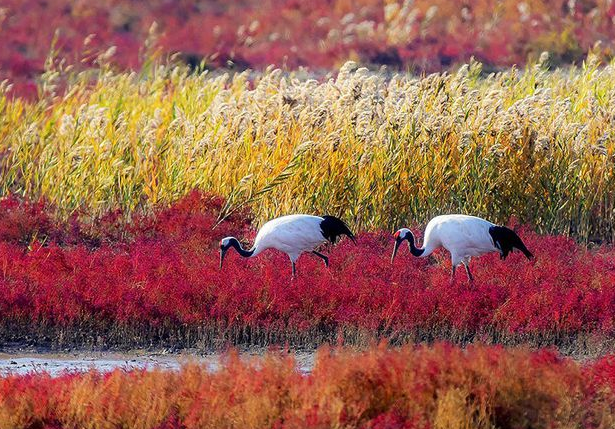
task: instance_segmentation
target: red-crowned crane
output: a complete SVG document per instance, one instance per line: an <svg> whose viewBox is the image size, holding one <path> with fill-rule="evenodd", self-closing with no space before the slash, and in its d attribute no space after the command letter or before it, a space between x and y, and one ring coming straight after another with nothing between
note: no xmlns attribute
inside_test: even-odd
<svg viewBox="0 0 615 429"><path fill-rule="evenodd" d="M339 236L344 235L348 236L352 241L356 243L354 235L343 221L333 216L316 216L300 214L279 217L265 223L258 232L251 250L245 250L235 237L226 237L220 241L220 267L221 269L226 252L232 247L242 256L248 258L256 256L266 249L273 248L286 253L292 262L292 277L296 275L296 262L302 252L311 252L322 259L328 268L329 262L328 257L315 250L318 246L328 241L334 245Z"/></svg>
<svg viewBox="0 0 615 429"><path fill-rule="evenodd" d="M499 252L502 260L515 248L521 251L529 260L533 257L532 253L528 250L518 235L512 230L506 227L497 225L478 217L458 214L435 216L426 226L422 248L416 248L414 236L409 229L403 228L397 231L394 235L396 241L391 260L392 263L403 240L408 240L411 254L417 257L427 257L439 247L443 247L451 253L452 269L451 278L453 281L456 267L460 264L464 264L470 283L474 280L469 268L469 262L471 257L493 252Z"/></svg>

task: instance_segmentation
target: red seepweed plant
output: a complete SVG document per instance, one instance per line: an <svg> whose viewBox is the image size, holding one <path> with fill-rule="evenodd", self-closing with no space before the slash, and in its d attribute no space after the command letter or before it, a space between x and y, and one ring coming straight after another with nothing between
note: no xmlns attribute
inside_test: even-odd
<svg viewBox="0 0 615 429"><path fill-rule="evenodd" d="M444 0L393 1L384 3L376 0L317 0L307 3L294 0L247 0L240 2L213 1L203 4L187 2L107 0L96 2L73 2L66 0L5 0L0 11L0 37L4 42L0 57L0 81L9 78L15 85L13 93L32 98L37 96L36 78L42 75L52 40L56 39L54 49L71 63L95 64L101 53L111 46L117 47L113 62L123 68L137 68L144 60L140 54L145 44L152 50L151 23L158 23L157 45L166 54L181 52L186 63L195 68L202 60L208 67L265 68L271 64L289 68L308 66L315 70L335 68L347 60L358 60L367 64L384 64L394 68L434 71L467 61L473 56L491 68L524 63L529 55L535 58L543 51L551 52L556 63L582 62L586 53L597 43L601 43L607 58L613 55L615 4L609 0L567 2L550 0L502 1L497 4L476 0L467 0L461 3Z"/></svg>
<svg viewBox="0 0 615 429"><path fill-rule="evenodd" d="M326 269L318 258L302 255L298 278L291 282L285 255L271 250L250 261L230 253L223 270L218 269L218 240L231 233L252 240L254 233L246 213L237 215L215 226L222 200L195 192L169 207L159 209L150 215L135 216L130 223L117 213L106 221L85 225L75 218L63 223L45 214L46 206L22 202L0 203L0 297L0 328L5 341L101 346L105 345L200 347L223 343L264 345L274 343L316 346L324 341L362 343L374 338L385 338L394 343L422 340L445 339L463 343L476 340L515 343L555 344L565 349L593 341L596 347L610 347L606 340L614 335L615 305L615 250L606 245L592 251L566 237L536 235L527 228L521 228L520 234L537 259L532 263L516 252L503 262L495 253L472 261L477 282L471 287L462 272L451 285L449 257L443 251L428 259L413 258L404 248L392 266L389 257L393 244L389 232L359 233L357 246L345 241L330 249L331 268Z"/></svg>

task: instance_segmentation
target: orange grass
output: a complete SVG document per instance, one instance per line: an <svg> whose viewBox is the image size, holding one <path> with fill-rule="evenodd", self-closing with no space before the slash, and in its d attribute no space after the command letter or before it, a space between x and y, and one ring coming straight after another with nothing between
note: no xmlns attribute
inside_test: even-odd
<svg viewBox="0 0 615 429"><path fill-rule="evenodd" d="M409 347L393 350L383 345L360 352L324 348L319 351L314 370L308 375L299 374L292 358L281 354L272 354L247 362L231 352L220 371L212 373L197 364L186 364L179 372L117 370L111 373L68 374L55 379L44 374L0 378L0 429L35 428L158 428L355 428L612 428L615 423L614 412L615 360L609 357L590 364L582 364L549 351L532 352L528 350L497 347L475 346L464 349L444 344L430 347Z"/></svg>

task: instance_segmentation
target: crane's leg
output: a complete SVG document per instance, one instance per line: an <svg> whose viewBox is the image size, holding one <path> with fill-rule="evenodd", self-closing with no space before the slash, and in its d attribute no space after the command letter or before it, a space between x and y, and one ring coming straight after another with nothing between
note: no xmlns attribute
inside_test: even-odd
<svg viewBox="0 0 615 429"><path fill-rule="evenodd" d="M473 285L474 283L474 279L469 268L469 265L471 257L468 256L461 259L461 263L464 265L468 278L470 285Z"/></svg>
<svg viewBox="0 0 615 429"><path fill-rule="evenodd" d="M463 263L468 277L470 284L474 284L474 279L471 273L469 267L469 263L467 262L465 262Z"/></svg>
<svg viewBox="0 0 615 429"><path fill-rule="evenodd" d="M321 258L324 262L326 267L329 267L329 260L327 256L319 252L315 251L312 252L312 253L317 256Z"/></svg>
<svg viewBox="0 0 615 429"><path fill-rule="evenodd" d="M293 279L296 278L296 266L294 261L290 261L292 262L292 277Z"/></svg>
<svg viewBox="0 0 615 429"><path fill-rule="evenodd" d="M451 262L452 266L451 277L451 284L454 285L455 283L455 274L457 266L462 262L460 258L455 254L451 253Z"/></svg>

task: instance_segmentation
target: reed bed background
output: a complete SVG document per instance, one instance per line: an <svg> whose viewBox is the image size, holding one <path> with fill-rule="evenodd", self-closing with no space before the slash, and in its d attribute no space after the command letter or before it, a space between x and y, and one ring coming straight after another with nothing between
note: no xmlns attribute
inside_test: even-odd
<svg viewBox="0 0 615 429"><path fill-rule="evenodd" d="M296 370L293 359L280 353L247 362L230 353L220 371L212 373L202 366L188 363L178 372L116 370L110 373L67 374L55 379L43 373L0 378L0 429L16 429L129 428L134 429L269 428L474 428L612 428L615 423L615 361L611 355L592 363L581 364L548 351L531 352L527 350L474 346L465 350L440 344L433 347L408 347L395 350L383 347L373 347L363 352L323 348L318 354L315 367L310 374L302 375Z"/></svg>
<svg viewBox="0 0 615 429"><path fill-rule="evenodd" d="M334 78L317 80L302 72L286 74L279 70L229 75L194 74L182 66L146 66L141 73L114 72L106 66L95 72L73 73L63 66L50 67L39 87L41 99L37 104L0 96L0 194L15 193L52 202L65 216L78 209L97 214L117 207L129 213L176 200L196 187L228 198L220 219L239 208L250 207L259 223L271 217L292 212L329 213L344 217L357 229L394 228L409 222L421 224L440 212L458 212L482 215L496 222L507 222L512 216L535 226L538 232L571 234L583 240L613 240L615 228L614 181L615 65L601 66L591 54L582 67L549 71L547 54L536 64L495 74L482 74L479 62L463 66L456 72L417 77L370 72L349 61ZM61 92L60 81L68 85Z"/></svg>

